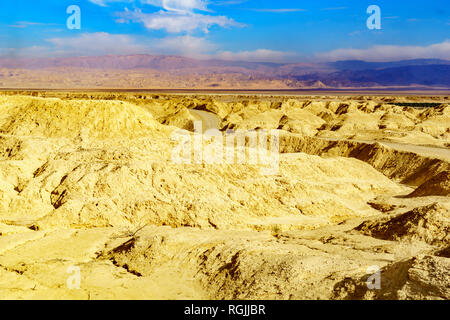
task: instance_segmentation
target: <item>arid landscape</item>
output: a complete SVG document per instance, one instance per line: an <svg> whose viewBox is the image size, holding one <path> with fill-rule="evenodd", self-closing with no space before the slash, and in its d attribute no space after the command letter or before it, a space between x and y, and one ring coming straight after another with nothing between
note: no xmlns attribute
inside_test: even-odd
<svg viewBox="0 0 450 320"><path fill-rule="evenodd" d="M298 299L450 299L450 97L447 93L432 95L403 94L341 95L334 94L292 95L233 93L228 94L71 91L16 91L0 92L0 298L5 299ZM266 175L261 164L239 163L175 162L174 152L182 137L200 138L202 148L207 148L219 137L193 131L199 121L206 130L216 130L226 139L233 132L275 131L279 138L278 171ZM78 288L70 287L75 271L79 271ZM379 277L379 287L370 287L374 275ZM253 148L246 139L244 149Z"/></svg>
<svg viewBox="0 0 450 320"><path fill-rule="evenodd" d="M413 90L424 89L428 91L437 89L444 90L450 88L450 61L439 59L419 59L377 63L358 60L350 60L322 63L270 63L241 61L207 60L188 58L181 56L147 55L117 55L61 58L11 59L0 58L0 88L15 89L112 89L190 89L213 90L221 89L232 90L284 90L307 89L358 89L371 88L389 90L397 88Z"/></svg>

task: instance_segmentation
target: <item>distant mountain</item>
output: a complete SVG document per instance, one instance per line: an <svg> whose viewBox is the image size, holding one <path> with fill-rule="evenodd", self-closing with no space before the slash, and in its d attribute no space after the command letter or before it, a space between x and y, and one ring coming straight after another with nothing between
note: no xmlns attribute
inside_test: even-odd
<svg viewBox="0 0 450 320"><path fill-rule="evenodd" d="M328 86L355 86L360 87L383 86L409 86L413 85L434 86L450 87L450 62L449 64L431 65L411 65L379 69L351 70L346 70L323 75L318 74L302 76L297 78L299 80L319 80Z"/></svg>
<svg viewBox="0 0 450 320"><path fill-rule="evenodd" d="M325 63L287 63L283 64L273 63L216 60L203 60L171 55L126 55L120 56L108 55L110 56L27 59L0 59L0 87L56 87L60 86L78 88L78 87L139 88L164 86L170 88L191 87L238 88L296 89L307 88L334 88L357 87L361 88L399 86L422 86L450 88L450 61L435 59L422 59L387 62L369 62L356 60L340 61Z"/></svg>
<svg viewBox="0 0 450 320"><path fill-rule="evenodd" d="M183 69L217 67L242 67L250 69L268 69L277 68L280 64L270 63L260 63L236 61L210 60L201 60L179 56L163 55L128 55L118 56L111 55L107 56L92 56L80 57L58 58L18 59L0 59L0 68L12 68L35 69L47 68L70 67L96 69L120 69L124 70L135 69L174 70Z"/></svg>
<svg viewBox="0 0 450 320"><path fill-rule="evenodd" d="M412 66L438 65L450 65L450 61L446 60L434 59L416 59L414 60L406 60L391 62L369 62L358 60L354 60L338 61L330 63L328 65L339 70L345 70L356 71L367 70L382 69L399 67Z"/></svg>

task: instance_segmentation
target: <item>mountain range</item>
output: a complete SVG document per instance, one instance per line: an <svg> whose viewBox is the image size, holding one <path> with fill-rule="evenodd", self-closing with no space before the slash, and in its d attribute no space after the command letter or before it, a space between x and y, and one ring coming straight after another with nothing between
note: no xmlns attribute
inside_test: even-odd
<svg viewBox="0 0 450 320"><path fill-rule="evenodd" d="M194 88L279 89L325 88L360 88L395 87L450 88L450 60L422 59L387 62L370 62L353 60L319 63L274 63L216 60L202 60L178 56L156 55L128 55L118 56L110 55L97 57L44 58L30 59L20 58L0 59L0 87L5 88L141 88Z"/></svg>

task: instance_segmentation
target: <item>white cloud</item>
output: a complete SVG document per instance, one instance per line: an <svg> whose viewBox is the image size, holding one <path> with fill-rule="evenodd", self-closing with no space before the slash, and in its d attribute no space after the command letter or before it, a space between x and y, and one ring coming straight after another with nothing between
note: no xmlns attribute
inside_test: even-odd
<svg viewBox="0 0 450 320"><path fill-rule="evenodd" d="M131 11L127 10L124 12L118 14L119 18L116 22L123 23L131 21L141 23L148 29L153 30L165 30L170 33L192 32L196 30L201 30L206 33L208 33L211 26L216 25L223 27L242 26L242 24L238 23L232 19L224 16L214 16L192 13L183 13L171 11L161 11L149 14L144 13L139 10Z"/></svg>
<svg viewBox="0 0 450 320"><path fill-rule="evenodd" d="M202 37L194 37L189 35L161 38L139 38L128 35L121 35L100 32L98 33L86 33L73 37L46 39L47 45L19 48L0 48L0 57L5 58L27 58L50 57L91 56L116 55L151 54L162 54L177 55L201 59L208 59L214 56L217 46L208 40Z"/></svg>
<svg viewBox="0 0 450 320"><path fill-rule="evenodd" d="M49 52L50 52L48 47L44 46L31 46L33 47L17 48L0 48L0 58L23 58L34 57L32 58L44 57L48 56Z"/></svg>
<svg viewBox="0 0 450 320"><path fill-rule="evenodd" d="M223 51L216 54L215 57L224 60L246 61L259 62L283 62L290 58L294 57L295 54L287 52L277 51L266 49L260 49L252 51L241 51L239 52Z"/></svg>
<svg viewBox="0 0 450 320"><path fill-rule="evenodd" d="M184 13L193 11L195 9L199 10L206 11L208 2L204 0L141 0L142 3L160 7L168 11L177 12L182 12Z"/></svg>
<svg viewBox="0 0 450 320"><path fill-rule="evenodd" d="M19 21L12 25L9 25L9 27L16 28L25 28L33 26L54 26L59 24L53 23L47 23L37 22L23 21Z"/></svg>
<svg viewBox="0 0 450 320"><path fill-rule="evenodd" d="M201 14L194 11L209 11L207 7L210 2L207 0L140 0L140 3L150 5L161 8L160 12L149 13L145 13L140 9L136 9L132 12L126 8L124 12L116 13L118 23L126 23L130 22L141 23L149 30L164 30L170 33L175 33L192 32L199 30L208 33L210 27L214 25L222 27L243 26L243 24L238 23L232 19L225 16L220 16ZM89 0L99 5L105 6L107 2L132 2L135 0Z"/></svg>
<svg viewBox="0 0 450 320"><path fill-rule="evenodd" d="M134 2L134 0L90 0L88 1L99 6L106 7L107 5L107 3L117 2L121 2L130 3Z"/></svg>
<svg viewBox="0 0 450 320"><path fill-rule="evenodd" d="M373 46L367 49L339 49L324 53L316 54L316 57L321 60L329 61L344 60L361 60L377 62L427 58L432 59L443 59L450 60L450 40L447 40L441 43L434 44L427 46L409 46L387 45L381 45Z"/></svg>
<svg viewBox="0 0 450 320"><path fill-rule="evenodd" d="M140 0L139 2L142 4L146 4L151 5L162 8L168 11L177 11L182 12L191 11L195 9L205 11L207 10L208 0ZM132 0L88 0L92 3L101 6L106 7L108 3L120 2L125 3L132 3L138 1Z"/></svg>
<svg viewBox="0 0 450 320"><path fill-rule="evenodd" d="M60 57L83 56L124 55L143 54L162 54L177 55L201 59L217 59L239 61L270 62L283 62L296 57L295 54L267 49L260 49L252 51L241 51L237 52L225 51L218 51L218 46L204 37L195 37L190 35L176 36L170 36L163 38L147 38L121 34L111 34L103 32L85 33L73 37L55 38L45 39L46 45L22 48L8 48L0 49L0 57L17 58Z"/></svg>
<svg viewBox="0 0 450 320"><path fill-rule="evenodd" d="M150 52L150 47L139 42L137 38L129 35L113 34L102 32L96 33L85 33L72 37L50 38L45 40L47 45L36 46L20 48L0 48L0 57L28 58L49 57L87 56L115 55L142 54Z"/></svg>
<svg viewBox="0 0 450 320"><path fill-rule="evenodd" d="M53 45L52 53L59 56L76 55L103 55L107 54L116 55L130 54L147 53L149 50L148 46L138 43L134 37L128 35L112 34L101 32L96 33L85 33L75 37L69 38L55 38L47 39L48 42Z"/></svg>
<svg viewBox="0 0 450 320"><path fill-rule="evenodd" d="M188 57L199 58L208 58L212 52L214 52L217 48L217 46L206 39L201 37L195 37L188 35L183 36L171 37L163 38L156 42L154 48L158 53L163 54L174 54Z"/></svg>
<svg viewBox="0 0 450 320"><path fill-rule="evenodd" d="M90 2L97 5L102 6L106 6L106 4L107 0L89 0L89 2Z"/></svg>

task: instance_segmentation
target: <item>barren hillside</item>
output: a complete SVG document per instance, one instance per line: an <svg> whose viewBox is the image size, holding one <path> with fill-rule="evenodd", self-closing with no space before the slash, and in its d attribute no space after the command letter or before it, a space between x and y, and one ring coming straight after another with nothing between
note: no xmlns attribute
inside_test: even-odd
<svg viewBox="0 0 450 320"><path fill-rule="evenodd" d="M9 92L0 96L0 296L9 299L415 299L450 299L450 197L450 108L447 97L320 97L169 95L157 94L44 92L31 94ZM231 137L233 132L259 132L263 130L279 136L279 153L268 163L195 161L195 154L185 162L174 161L175 148L200 140L202 155L217 141ZM381 289L371 291L366 284L369 270L375 266L381 271ZM67 282L74 267L79 268L81 279L79 289L69 289ZM253 147L248 138L241 147L249 155ZM199 121L209 132L193 132ZM268 173L264 170L274 165L277 160L277 171ZM275 135L270 136L261 143L273 143ZM237 147L234 142L223 151Z"/></svg>

